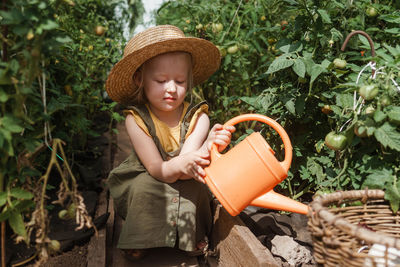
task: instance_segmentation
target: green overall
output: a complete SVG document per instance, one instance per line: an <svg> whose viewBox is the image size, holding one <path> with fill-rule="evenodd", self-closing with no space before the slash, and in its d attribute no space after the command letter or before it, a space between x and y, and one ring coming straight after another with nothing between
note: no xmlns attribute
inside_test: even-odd
<svg viewBox="0 0 400 267"><path fill-rule="evenodd" d="M128 249L135 249L157 247L177 247L182 250L189 251L196 251L196 244L210 234L212 223L211 202L212 196L207 186L192 179L188 180L179 180L170 184L162 182L152 177L147 171L133 150L131 155L117 167L110 172L107 182L110 192L113 198L116 211L125 221L122 228L117 248ZM155 132L155 127L146 106L129 107L137 112L145 123L163 159L166 160L179 154L181 148L192 117L195 112L204 102L194 105L190 105L181 123L180 142L180 148L170 154L164 151Z"/></svg>

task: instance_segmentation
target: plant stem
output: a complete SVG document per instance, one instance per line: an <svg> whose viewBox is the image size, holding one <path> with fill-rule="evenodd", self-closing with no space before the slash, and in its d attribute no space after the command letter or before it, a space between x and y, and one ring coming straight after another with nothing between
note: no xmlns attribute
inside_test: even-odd
<svg viewBox="0 0 400 267"><path fill-rule="evenodd" d="M305 189L293 196L294 201L295 200L302 196L304 193L308 192L312 185L313 184L308 184L310 185L307 185Z"/></svg>
<svg viewBox="0 0 400 267"><path fill-rule="evenodd" d="M344 160L343 168L342 169L335 179L337 180L337 184L340 189L341 189L340 181L340 177L343 176L343 175L347 169L348 165L348 160L347 156Z"/></svg>
<svg viewBox="0 0 400 267"><path fill-rule="evenodd" d="M293 192L290 181L288 178L288 188L290 196L293 196Z"/></svg>

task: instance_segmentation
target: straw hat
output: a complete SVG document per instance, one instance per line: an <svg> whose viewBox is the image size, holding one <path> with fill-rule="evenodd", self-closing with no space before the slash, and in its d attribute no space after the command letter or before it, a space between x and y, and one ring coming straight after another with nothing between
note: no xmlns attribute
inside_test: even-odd
<svg viewBox="0 0 400 267"><path fill-rule="evenodd" d="M178 51L182 51L190 53L192 57L193 72L193 87L204 81L216 71L220 64L220 54L218 49L215 45L208 41L203 39L192 37L185 37L184 33L177 27L170 25L162 25L150 28L134 36L127 44L125 48L123 57L112 69L106 82L106 90L111 99L117 102L125 104L135 104L134 100L138 89L133 80L133 75L142 64L148 60L158 55L169 52Z"/></svg>

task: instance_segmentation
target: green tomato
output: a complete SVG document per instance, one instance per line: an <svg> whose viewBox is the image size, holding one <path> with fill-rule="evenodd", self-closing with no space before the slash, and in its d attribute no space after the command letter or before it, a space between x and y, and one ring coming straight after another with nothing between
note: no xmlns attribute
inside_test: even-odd
<svg viewBox="0 0 400 267"><path fill-rule="evenodd" d="M377 95L379 91L379 89L376 85L372 84L370 85L364 85L359 88L359 94L366 100L370 100L374 99Z"/></svg>
<svg viewBox="0 0 400 267"><path fill-rule="evenodd" d="M391 105L392 101L392 99L386 94L382 95L379 99L379 103L381 104L381 106L385 107Z"/></svg>
<svg viewBox="0 0 400 267"><path fill-rule="evenodd" d="M203 24L200 23L196 25L196 29L199 30L203 28Z"/></svg>
<svg viewBox="0 0 400 267"><path fill-rule="evenodd" d="M368 116L373 116L374 112L375 112L375 108L372 106L368 106L365 110L365 114Z"/></svg>
<svg viewBox="0 0 400 267"><path fill-rule="evenodd" d="M341 59L339 58L335 58L333 62L333 63L335 67L336 68L340 69L344 69L345 68L347 64L346 60Z"/></svg>
<svg viewBox="0 0 400 267"><path fill-rule="evenodd" d="M329 133L328 133L325 138L325 145L329 148L336 151L341 150L342 150L346 147L347 143L347 139L345 135L341 134L337 134L333 131Z"/></svg>
<svg viewBox="0 0 400 267"><path fill-rule="evenodd" d="M354 127L354 134L361 138L367 137L367 129L362 123L358 122L357 122Z"/></svg>
<svg viewBox="0 0 400 267"><path fill-rule="evenodd" d="M58 216L59 218L64 220L68 219L68 211L64 209L62 210L60 210L58 214Z"/></svg>
<svg viewBox="0 0 400 267"><path fill-rule="evenodd" d="M61 246L59 241L57 240L51 240L49 244L49 248L51 252L57 252L59 251Z"/></svg>
<svg viewBox="0 0 400 267"><path fill-rule="evenodd" d="M213 23L212 26L212 31L218 33L222 31L223 29L223 25L220 23Z"/></svg>
<svg viewBox="0 0 400 267"><path fill-rule="evenodd" d="M218 46L216 47L219 49L221 57L225 57L227 53L226 49L222 47Z"/></svg>
<svg viewBox="0 0 400 267"><path fill-rule="evenodd" d="M243 44L245 45L241 45L241 48L246 51L249 50L249 45L247 44Z"/></svg>
<svg viewBox="0 0 400 267"><path fill-rule="evenodd" d="M71 203L67 209L68 217L71 218L75 218L76 208L75 204L73 203Z"/></svg>
<svg viewBox="0 0 400 267"><path fill-rule="evenodd" d="M237 45L233 45L233 46L228 47L227 52L230 54L235 54L238 50L238 46Z"/></svg>
<svg viewBox="0 0 400 267"><path fill-rule="evenodd" d="M374 17L378 15L378 14L377 10L373 7L368 7L366 11L367 16L372 17Z"/></svg>

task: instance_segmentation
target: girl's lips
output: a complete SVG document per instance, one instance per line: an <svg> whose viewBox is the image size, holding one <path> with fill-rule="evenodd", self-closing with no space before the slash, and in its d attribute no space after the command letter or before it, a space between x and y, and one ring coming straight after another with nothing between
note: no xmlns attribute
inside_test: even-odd
<svg viewBox="0 0 400 267"><path fill-rule="evenodd" d="M171 97L164 97L164 100L168 101L172 101L177 100L175 98Z"/></svg>

